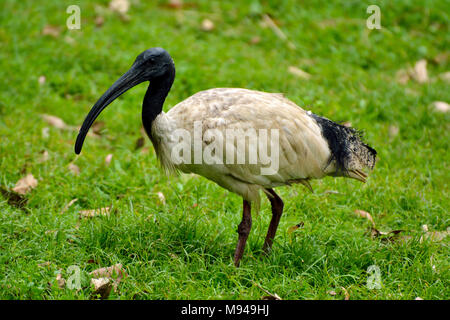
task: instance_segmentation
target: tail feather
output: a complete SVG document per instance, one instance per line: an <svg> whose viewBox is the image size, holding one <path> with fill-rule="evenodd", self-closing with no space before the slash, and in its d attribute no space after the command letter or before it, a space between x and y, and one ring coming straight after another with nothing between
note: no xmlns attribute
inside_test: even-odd
<svg viewBox="0 0 450 320"><path fill-rule="evenodd" d="M377 151L364 143L362 139L362 133L353 128L347 127L334 122L326 118L311 113L311 115L315 120L321 129L322 134L327 141L331 152L331 157L328 164L329 166L333 161L335 164L336 170L333 174L338 176L340 175L350 177L365 182L367 175L361 170L366 169L373 169L376 161Z"/></svg>

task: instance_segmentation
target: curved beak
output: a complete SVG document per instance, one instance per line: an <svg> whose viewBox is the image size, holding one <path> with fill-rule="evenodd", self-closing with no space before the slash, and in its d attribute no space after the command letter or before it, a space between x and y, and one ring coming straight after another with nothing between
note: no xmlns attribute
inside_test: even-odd
<svg viewBox="0 0 450 320"><path fill-rule="evenodd" d="M82 146L88 131L95 120L104 109L113 101L128 90L142 82L146 81L137 67L133 65L128 72L124 74L106 91L94 105L85 119L77 137L75 145L75 153L78 154L81 152Z"/></svg>

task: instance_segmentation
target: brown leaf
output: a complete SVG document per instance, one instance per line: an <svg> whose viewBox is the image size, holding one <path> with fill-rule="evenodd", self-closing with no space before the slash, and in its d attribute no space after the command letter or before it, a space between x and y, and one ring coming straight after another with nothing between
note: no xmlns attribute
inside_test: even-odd
<svg viewBox="0 0 450 320"><path fill-rule="evenodd" d="M112 284L109 278L108 278L102 277L104 278L100 278L96 279L96 278L91 279L91 284L95 285L94 286L94 291L92 294L93 296L100 295L100 298L103 300L108 298L110 294L112 288Z"/></svg>
<svg viewBox="0 0 450 320"><path fill-rule="evenodd" d="M399 239L401 240L397 235L402 232L404 232L404 230L394 230L387 232L380 231L374 227L372 227L370 233L372 238L381 238L381 241L386 242L394 242L394 241ZM407 240L405 237L405 239L402 240L406 240Z"/></svg>
<svg viewBox="0 0 450 320"><path fill-rule="evenodd" d="M327 293L332 296L336 296L338 294L333 290L329 291Z"/></svg>
<svg viewBox="0 0 450 320"><path fill-rule="evenodd" d="M290 234L296 230L300 228L303 228L304 224L304 222L301 222L296 225L288 228L288 233Z"/></svg>
<svg viewBox="0 0 450 320"><path fill-rule="evenodd" d="M94 21L96 26L99 27L100 27L104 24L104 20L103 16L97 16Z"/></svg>
<svg viewBox="0 0 450 320"><path fill-rule="evenodd" d="M424 83L429 81L427 70L426 65L427 67L427 61L424 59L417 61L412 71L411 72L411 77L419 83Z"/></svg>
<svg viewBox="0 0 450 320"><path fill-rule="evenodd" d="M450 227L445 231L431 231L426 232L423 236L422 235L419 241L422 242L425 240L430 240L434 242L439 242L445 239L450 233Z"/></svg>
<svg viewBox="0 0 450 320"><path fill-rule="evenodd" d="M164 205L166 204L166 200L164 194L161 192L157 192L158 197L161 203Z"/></svg>
<svg viewBox="0 0 450 320"><path fill-rule="evenodd" d="M260 43L261 39L259 36L255 36L251 38L250 43L250 44L255 45L259 43Z"/></svg>
<svg viewBox="0 0 450 320"><path fill-rule="evenodd" d="M114 286L114 290L116 291L118 285L123 278L127 276L127 274L123 268L122 264L119 263L109 267L100 268L90 272L90 275L97 278L109 279L113 280L112 286L113 285Z"/></svg>
<svg viewBox="0 0 450 320"><path fill-rule="evenodd" d="M23 178L18 181L15 186L12 190L17 193L23 195L24 195L37 186L38 182L34 177L32 174L28 174Z"/></svg>
<svg viewBox="0 0 450 320"><path fill-rule="evenodd" d="M448 103L441 101L436 101L432 103L436 111L445 113L449 111L450 109L450 105Z"/></svg>
<svg viewBox="0 0 450 320"><path fill-rule="evenodd" d="M71 206L77 201L79 200L76 198L74 199L73 199L67 204L65 206L61 212L60 214L64 214L69 208Z"/></svg>
<svg viewBox="0 0 450 320"><path fill-rule="evenodd" d="M344 300L349 300L350 298L350 296L347 290L343 287L341 287L341 288L344 293Z"/></svg>
<svg viewBox="0 0 450 320"><path fill-rule="evenodd" d="M289 72L294 75L300 78L305 79L309 79L311 78L311 74L308 73L295 66L289 66L288 69Z"/></svg>
<svg viewBox="0 0 450 320"><path fill-rule="evenodd" d="M214 23L210 20L208 19L204 19L201 24L201 29L204 31L212 31L215 27Z"/></svg>
<svg viewBox="0 0 450 320"><path fill-rule="evenodd" d="M376 231L375 227L375 223L371 215L367 212L363 210L357 210L359 209L355 210L354 209L354 213L361 217L368 219L372 224L374 230L375 229Z"/></svg>
<svg viewBox="0 0 450 320"><path fill-rule="evenodd" d="M46 114L42 114L42 118L50 125L59 129L63 129L63 130L71 128L63 121L63 120L55 116Z"/></svg>
<svg viewBox="0 0 450 320"><path fill-rule="evenodd" d="M56 38L57 37L58 37L61 31L59 26L49 25L45 25L42 31L43 36L44 35L48 35Z"/></svg>
<svg viewBox="0 0 450 320"><path fill-rule="evenodd" d="M110 207L107 207L103 208L87 210L82 210L78 213L80 213L80 218L89 218L99 216L109 216L110 214Z"/></svg>
<svg viewBox="0 0 450 320"><path fill-rule="evenodd" d="M41 85L45 84L46 80L46 77L42 75L40 77L39 75L38 81L39 85Z"/></svg>
<svg viewBox="0 0 450 320"><path fill-rule="evenodd" d="M59 288L63 289L65 286L65 280L62 276L61 273L58 273L56 276L57 284Z"/></svg>
<svg viewBox="0 0 450 320"><path fill-rule="evenodd" d="M49 154L47 150L43 150L40 152L41 156L39 160L40 164L41 163L48 161L49 157Z"/></svg>
<svg viewBox="0 0 450 320"><path fill-rule="evenodd" d="M390 125L388 129L389 135L391 137L396 137L399 133L399 129L398 127L394 125Z"/></svg>
<svg viewBox="0 0 450 320"><path fill-rule="evenodd" d="M127 13L129 9L130 5L128 0L111 0L109 4L109 9L112 11L117 12L123 15Z"/></svg>
<svg viewBox="0 0 450 320"><path fill-rule="evenodd" d="M69 169L73 174L78 175L80 174L80 170L78 166L72 163L71 162L68 166Z"/></svg>
<svg viewBox="0 0 450 320"><path fill-rule="evenodd" d="M9 205L22 209L26 206L28 199L17 193L13 191L11 191L1 186L0 187L0 192L7 201Z"/></svg>
<svg viewBox="0 0 450 320"><path fill-rule="evenodd" d="M253 281L252 281L254 285L261 289L263 291L267 294L266 296L262 296L261 299L264 300L283 300L275 293L273 294L269 292L269 291L265 289L257 283Z"/></svg>
<svg viewBox="0 0 450 320"><path fill-rule="evenodd" d="M109 166L112 160L113 154L108 154L105 158L105 165L108 166Z"/></svg>
<svg viewBox="0 0 450 320"><path fill-rule="evenodd" d="M135 144L135 149L133 150L137 150L141 148L145 145L145 138L143 137L139 137L141 138L138 138Z"/></svg>
<svg viewBox="0 0 450 320"><path fill-rule="evenodd" d="M396 79L400 84L404 85L409 81L410 77L409 72L406 70L402 69L398 71L397 71L396 75Z"/></svg>
<svg viewBox="0 0 450 320"><path fill-rule="evenodd" d="M433 61L438 64L441 64L446 63L450 55L450 52L442 52L444 53L440 53L433 58Z"/></svg>

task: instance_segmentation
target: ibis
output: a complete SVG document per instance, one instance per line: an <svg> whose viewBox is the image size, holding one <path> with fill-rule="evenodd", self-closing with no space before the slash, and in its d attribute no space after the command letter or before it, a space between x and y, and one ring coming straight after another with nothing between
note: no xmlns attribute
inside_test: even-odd
<svg viewBox="0 0 450 320"><path fill-rule="evenodd" d="M175 68L173 60L167 51L161 48L151 48L139 54L129 70L120 77L96 102L86 117L76 140L75 153L79 155L89 129L101 112L117 98L131 88L143 82L150 81L142 104L142 120L145 130L153 145L161 166L168 172L179 172L199 174L243 198L243 217L237 229L238 241L234 255L234 265L239 266L252 225L251 207L258 211L261 192L270 200L272 216L263 246L264 252L270 252L284 207L283 201L274 190L275 187L300 183L311 189L310 180L330 176L351 178L365 182L367 177L367 171L373 169L376 161L376 151L363 142L361 134L357 130L337 123L303 109L279 93L269 93L239 88L216 88L198 92L173 107L166 113L161 110L175 78Z"/></svg>

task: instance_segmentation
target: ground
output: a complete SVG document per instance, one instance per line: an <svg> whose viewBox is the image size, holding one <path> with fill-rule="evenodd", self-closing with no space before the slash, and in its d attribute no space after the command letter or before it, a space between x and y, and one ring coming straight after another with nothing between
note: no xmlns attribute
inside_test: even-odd
<svg viewBox="0 0 450 320"><path fill-rule="evenodd" d="M448 239L427 238L423 225L430 231L445 232L449 226L448 178L449 114L436 109L434 101L449 102L449 32L448 1L371 1L381 9L381 29L367 29L366 20L370 15L365 2L280 1L188 1L179 9L178 2L131 0L128 13L111 12L108 1L48 1L44 3L3 0L0 15L0 187L0 299L91 299L90 271L120 263L127 274L108 299L259 299L269 292L285 299L449 299ZM215 87L241 87L270 92L281 92L300 106L331 119L346 122L365 132L365 141L377 150L380 158L366 184L340 178L312 181L313 194L301 185L277 188L286 205L271 255L260 252L271 216L269 203L265 199L254 223L240 268L235 268L232 261L243 200L201 177L188 175L166 177L158 166L154 150L147 138L142 146L141 104L146 87L143 83L112 104L99 118L98 136L88 136L81 156L73 154L76 130L95 101L131 65L137 55L145 49L158 46L167 49L173 57L178 73L165 105L165 110L198 91ZM371 222L355 213L355 209L370 213L379 231L404 230L389 241L370 235ZM81 289L59 288L56 277L70 278L70 265L81 268ZM12 193L17 181L30 173L37 181L36 187L20 197ZM68 30L66 8L74 3L81 8L81 29ZM109 216L79 218L82 210L110 207ZM419 60L427 61L425 79L412 71ZM44 119L43 114L56 116L66 123L58 128ZM379 286L370 285L376 276ZM292 231L299 222L304 226Z"/></svg>

